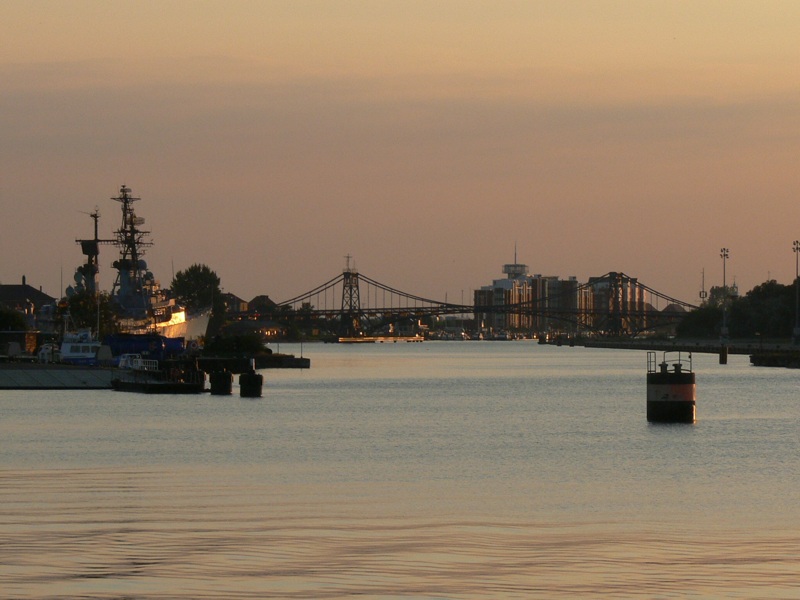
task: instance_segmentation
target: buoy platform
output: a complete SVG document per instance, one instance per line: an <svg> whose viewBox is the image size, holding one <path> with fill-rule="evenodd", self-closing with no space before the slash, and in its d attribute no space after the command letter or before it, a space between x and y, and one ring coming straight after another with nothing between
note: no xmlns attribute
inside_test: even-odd
<svg viewBox="0 0 800 600"><path fill-rule="evenodd" d="M662 360L658 363L656 353L651 351L647 353L647 418L648 422L667 423L696 423L696 390L695 375L692 369L691 353L686 356L679 352L664 352Z"/></svg>

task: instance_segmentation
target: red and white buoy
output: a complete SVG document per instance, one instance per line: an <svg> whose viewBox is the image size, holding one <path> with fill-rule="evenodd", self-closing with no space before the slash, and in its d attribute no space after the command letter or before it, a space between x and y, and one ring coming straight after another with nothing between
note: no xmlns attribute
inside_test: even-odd
<svg viewBox="0 0 800 600"><path fill-rule="evenodd" d="M648 422L673 423L694 423L696 419L696 392L695 375L692 369L691 352L685 362L680 352L674 353L664 352L661 363L657 363L656 352L650 351L647 357L648 370L647 377L647 418ZM678 355L669 358L667 354Z"/></svg>

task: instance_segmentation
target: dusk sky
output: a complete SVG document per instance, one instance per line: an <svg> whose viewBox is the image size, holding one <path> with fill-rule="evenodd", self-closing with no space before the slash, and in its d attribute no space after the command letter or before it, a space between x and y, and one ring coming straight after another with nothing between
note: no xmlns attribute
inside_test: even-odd
<svg viewBox="0 0 800 600"><path fill-rule="evenodd" d="M74 239L93 235L89 212L99 207L101 237L109 237L120 221L119 205L111 200L123 183L131 187L155 244L145 258L165 287L175 271L202 262L218 272L224 289L248 300L262 292L278 302L311 289L340 273L349 253L363 274L396 288L430 298L455 301L497 278L515 255L535 273L585 279L620 270L654 288L686 301L697 302L703 268L706 288L722 284L721 246L731 249L726 274L744 292L772 277L785 285L794 279L793 240L800 239L800 1L727 1L688 2L612 1L475 2L471 1L7 1L0 4L0 205L2 212L0 283L27 282L57 297L83 259ZM112 247L101 254L101 287L111 288Z"/></svg>

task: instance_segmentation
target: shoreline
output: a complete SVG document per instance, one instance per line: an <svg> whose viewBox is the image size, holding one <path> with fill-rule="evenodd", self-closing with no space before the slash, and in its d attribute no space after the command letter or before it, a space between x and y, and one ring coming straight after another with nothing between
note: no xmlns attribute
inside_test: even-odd
<svg viewBox="0 0 800 600"><path fill-rule="evenodd" d="M687 341L669 340L655 341L651 340L633 341L595 341L576 342L576 345L582 345L588 348L631 349L653 351L670 351L693 352L724 355L724 354L749 355L752 366L795 368L800 368L800 349L789 342L767 343L748 341L735 341L724 344L718 341L702 340Z"/></svg>

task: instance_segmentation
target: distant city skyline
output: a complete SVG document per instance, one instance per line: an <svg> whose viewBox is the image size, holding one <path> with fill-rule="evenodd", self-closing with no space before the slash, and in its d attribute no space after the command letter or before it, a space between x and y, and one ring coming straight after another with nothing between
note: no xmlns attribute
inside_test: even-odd
<svg viewBox="0 0 800 600"><path fill-rule="evenodd" d="M118 227L119 214L111 198L124 183L142 200L137 207L155 242L145 258L162 285L168 286L174 272L202 262L219 274L224 290L246 299L263 293L280 302L336 276L351 254L359 270L387 284L434 299L459 298L497 278L514 256L534 273L582 280L616 270L687 302L698 302L704 272L706 290L723 284L722 246L730 250L726 279L743 293L770 278L787 285L795 278L794 240L800 238L800 51L800 4L791 1L674 3L635 1L471 2L266 1L262 2L26 2L11 0L0 5L0 137L1 283L27 282L53 296L61 295L83 257L75 240L92 235L91 211L99 207L102 238ZM101 249L100 288L112 287L112 248Z"/></svg>

